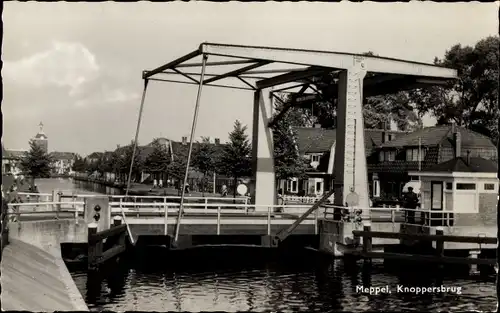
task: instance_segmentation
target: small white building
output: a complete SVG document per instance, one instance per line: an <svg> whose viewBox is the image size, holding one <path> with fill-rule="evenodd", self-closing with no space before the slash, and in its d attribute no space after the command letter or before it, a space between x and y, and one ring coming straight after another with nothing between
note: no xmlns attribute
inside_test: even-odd
<svg viewBox="0 0 500 313"><path fill-rule="evenodd" d="M432 226L462 226L487 227L496 225L497 211L497 201L499 182L497 176L498 168L496 162L477 157L458 157L430 168L424 172L409 172L410 176L420 176L421 184L422 209L431 209L433 219L443 219L432 222Z"/></svg>

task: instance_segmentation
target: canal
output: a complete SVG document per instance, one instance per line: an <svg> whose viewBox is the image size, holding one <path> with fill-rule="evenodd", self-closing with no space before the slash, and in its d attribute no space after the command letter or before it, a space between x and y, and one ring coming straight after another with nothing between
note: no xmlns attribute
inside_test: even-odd
<svg viewBox="0 0 500 313"><path fill-rule="evenodd" d="M388 268L381 262L374 262L371 268L363 268L363 263L326 258L313 251L305 250L282 254L272 250L249 248L207 248L173 252L157 247L124 256L118 263L111 264L102 273L89 276L86 271L74 269L71 274L91 310L131 311L215 311L238 312L244 311L263 312L321 312L404 311L427 312L450 311L492 311L496 309L496 289L494 276L471 277L431 270L427 264L402 264ZM62 190L76 190L83 193L102 193L118 192L98 186L57 179L37 182L42 193L48 188L56 188ZM413 292L398 292L398 286L411 287L449 287L449 291L417 295ZM370 287L388 287L390 292L371 295L359 291L359 286Z"/></svg>

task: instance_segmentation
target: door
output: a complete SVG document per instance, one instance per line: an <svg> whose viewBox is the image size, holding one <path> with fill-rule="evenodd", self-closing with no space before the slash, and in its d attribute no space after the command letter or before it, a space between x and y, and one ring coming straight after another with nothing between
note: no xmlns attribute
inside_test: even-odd
<svg viewBox="0 0 500 313"><path fill-rule="evenodd" d="M431 211L443 211L443 182L439 181L431 181ZM443 226L443 213L436 213L432 212L431 217L430 226Z"/></svg>

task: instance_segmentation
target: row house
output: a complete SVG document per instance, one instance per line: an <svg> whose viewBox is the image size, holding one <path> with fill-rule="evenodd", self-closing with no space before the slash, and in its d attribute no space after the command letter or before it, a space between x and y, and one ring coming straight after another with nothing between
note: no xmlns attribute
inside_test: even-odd
<svg viewBox="0 0 500 313"><path fill-rule="evenodd" d="M189 146L188 138L185 136L179 141L174 141L164 137L158 138L146 145L138 146L137 151L137 155L138 159L145 161L154 150L155 141L161 145L167 153L169 161L174 161L177 156L187 157ZM166 184L168 180L173 184L177 183L174 177L168 177L167 173L151 173L144 169L140 174L136 181L140 181L141 183L152 184L154 179L161 180ZM112 152L95 152L86 157L86 162L97 162L110 156L114 153L123 154L127 146L118 147ZM194 182L200 180L203 176L203 174L191 168L189 175L189 181ZM223 147L218 138L215 138L209 141L215 147L217 151ZM109 180L115 180L115 173L104 173L105 178ZM200 144L199 142L193 142L193 151L195 151L199 148Z"/></svg>
<svg viewBox="0 0 500 313"><path fill-rule="evenodd" d="M456 126L452 124L432 127L427 127L407 134L401 135L394 139L381 144L378 152L372 156L368 163L368 171L371 177L371 182L375 187L371 197L387 200L400 198L403 192L403 187L413 180L418 187L419 176L410 176L409 172L414 172L424 171L436 165L453 159L459 155L466 157L477 157L497 162L498 158L497 149L490 138L465 128Z"/></svg>
<svg viewBox="0 0 500 313"><path fill-rule="evenodd" d="M2 143L2 174L11 174L15 176L21 174L22 170L20 165L23 155L28 151L24 150L19 150L5 149Z"/></svg>
<svg viewBox="0 0 500 313"><path fill-rule="evenodd" d="M318 196L329 190L333 186L334 172L334 160L336 137L336 129L324 129L317 126L313 127L298 127L294 128L297 135L297 143L300 155L309 160L310 170L306 172L306 179L301 179L293 178L286 180L280 180L278 183L278 188L283 190L287 194L295 194L301 196ZM376 129L365 129L365 151L368 162L376 153L379 146L385 142L393 140L399 136L407 133L400 131ZM372 181L369 176L370 187L370 194L373 188Z"/></svg>

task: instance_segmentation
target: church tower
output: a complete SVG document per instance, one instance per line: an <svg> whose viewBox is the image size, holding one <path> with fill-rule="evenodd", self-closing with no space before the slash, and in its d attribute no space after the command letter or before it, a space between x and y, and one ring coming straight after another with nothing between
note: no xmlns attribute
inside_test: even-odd
<svg viewBox="0 0 500 313"><path fill-rule="evenodd" d="M39 125L40 129L39 131L33 139L34 142L46 152L44 153L48 153L48 138L44 132L43 130L43 126L44 126L42 122L41 121Z"/></svg>

